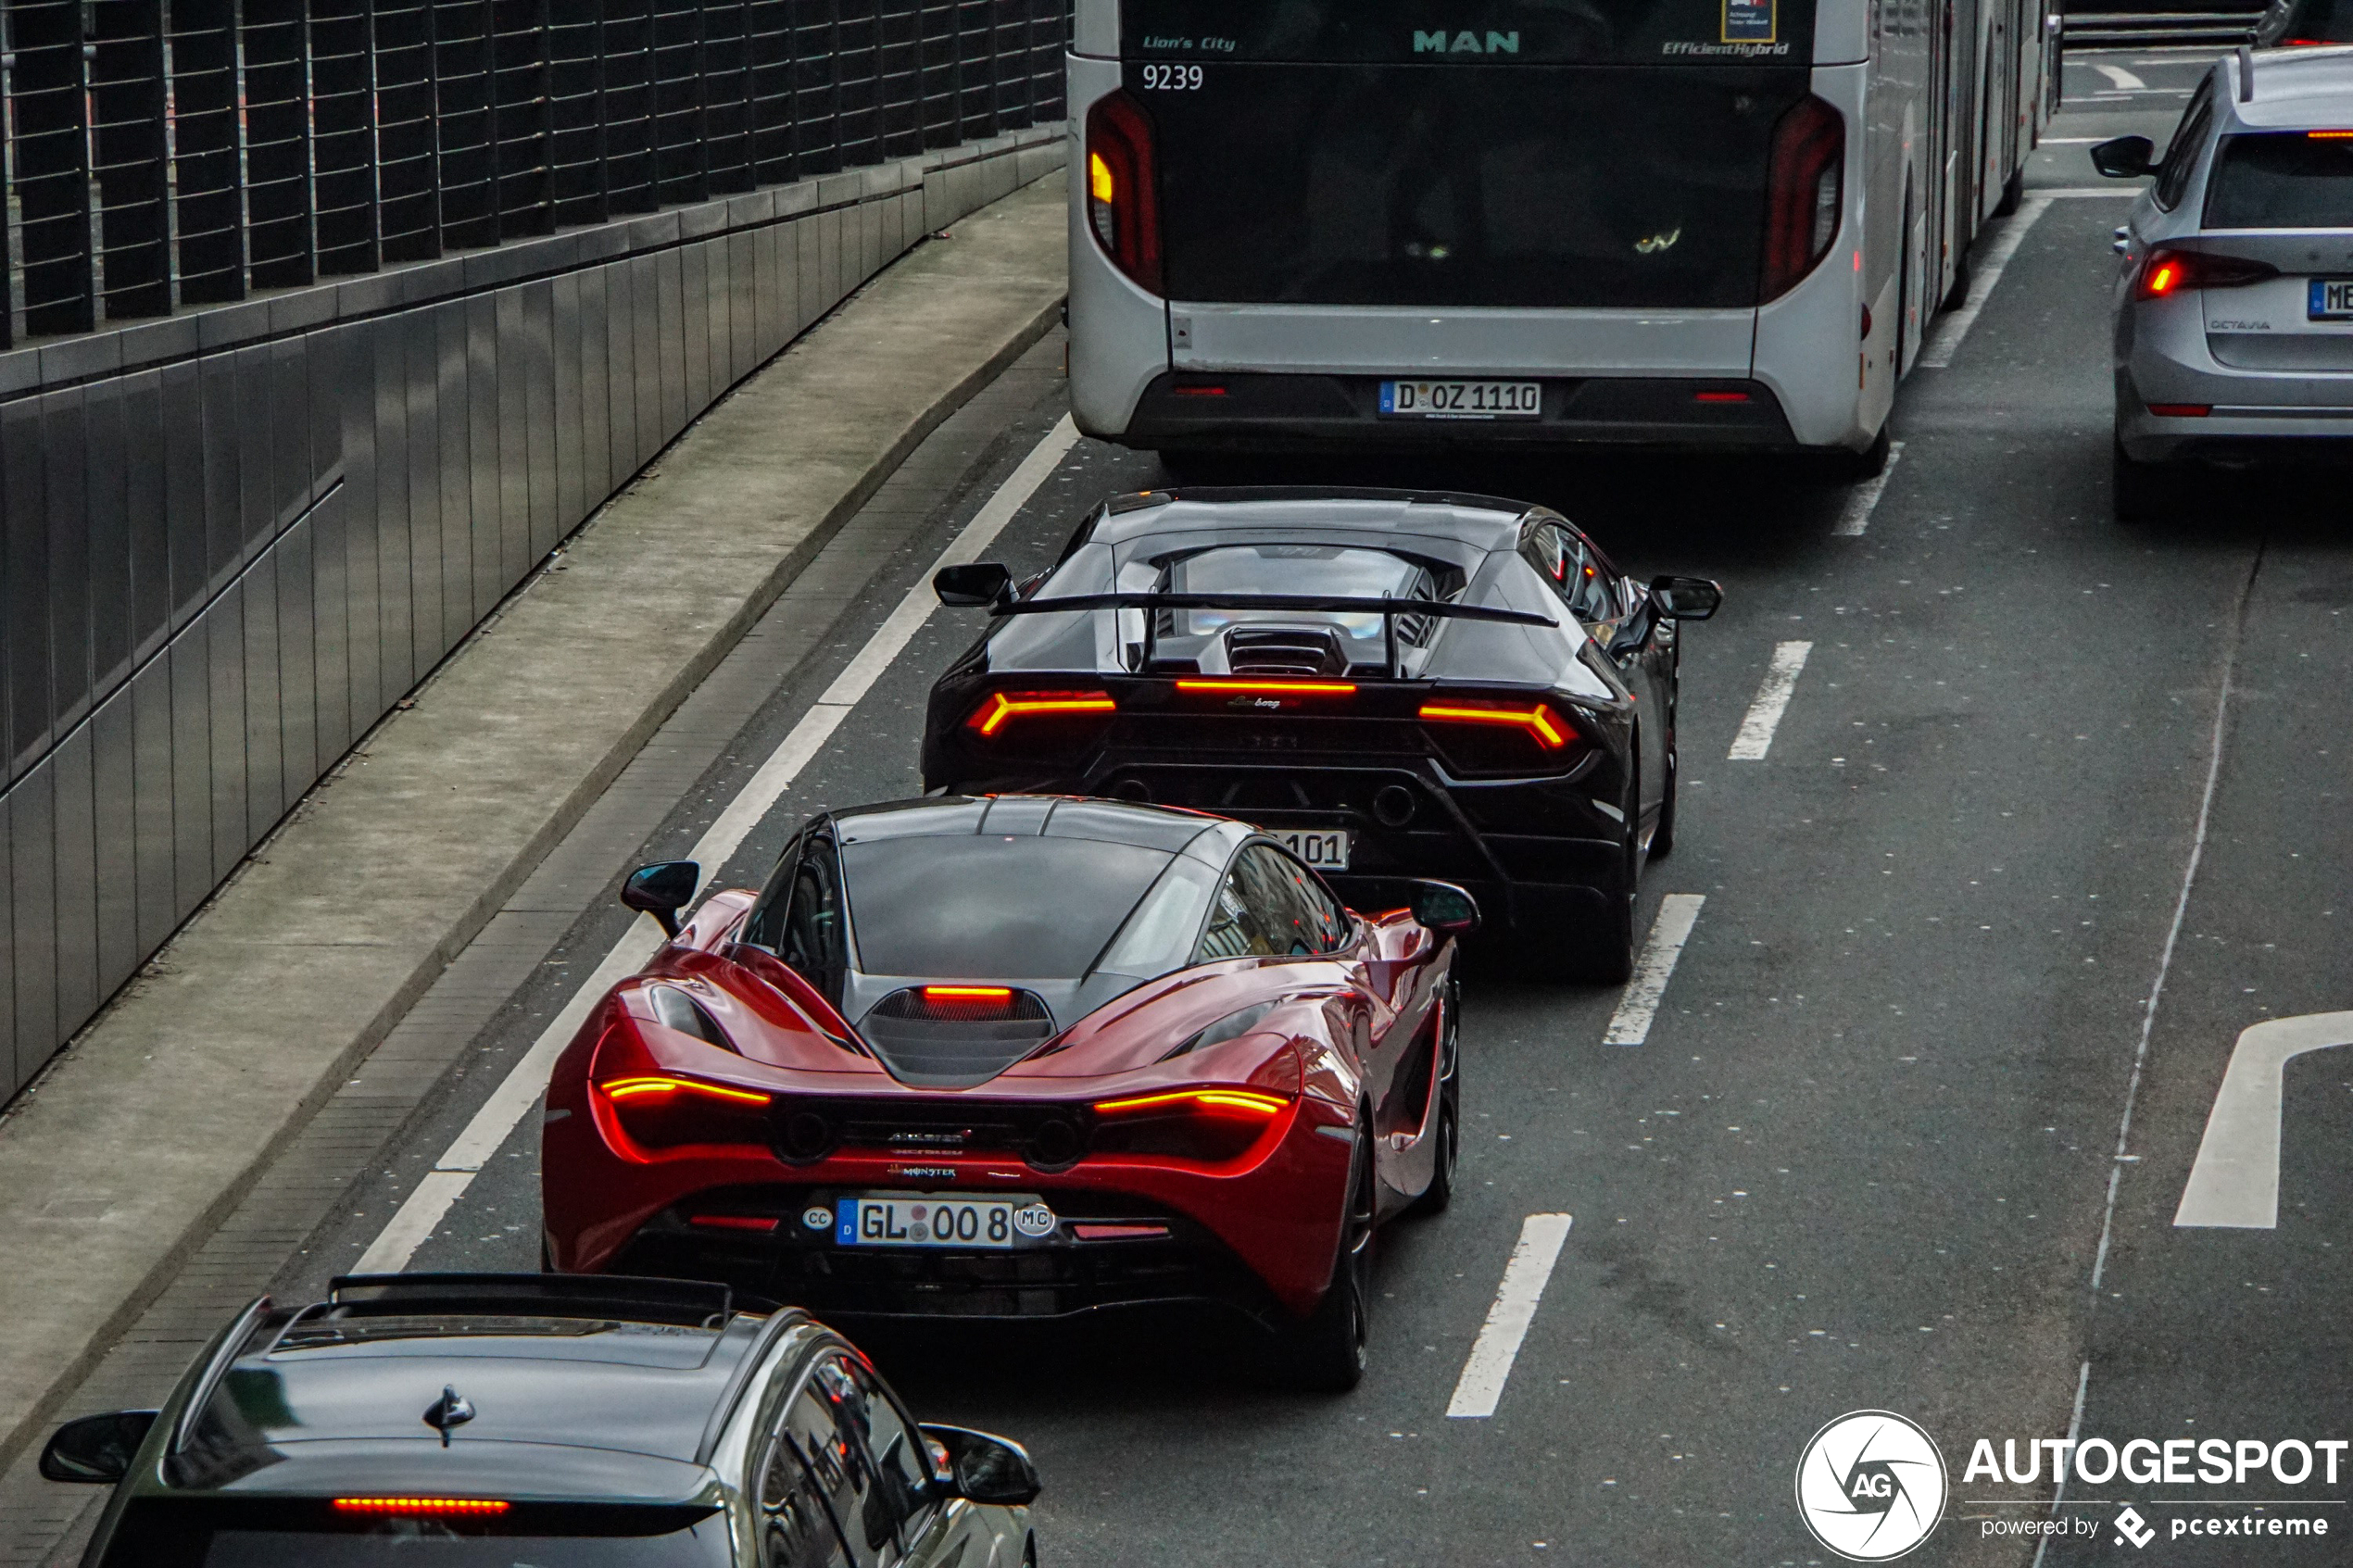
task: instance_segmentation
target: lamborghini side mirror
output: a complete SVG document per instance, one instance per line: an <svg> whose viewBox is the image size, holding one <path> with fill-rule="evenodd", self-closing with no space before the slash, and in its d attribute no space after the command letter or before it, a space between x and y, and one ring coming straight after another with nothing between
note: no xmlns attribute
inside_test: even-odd
<svg viewBox="0 0 2353 1568"><path fill-rule="evenodd" d="M2089 157L2095 169L2104 176L2119 179L2139 178L2156 171L2154 143L2146 136L2126 135L2097 144L2089 149Z"/></svg>
<svg viewBox="0 0 2353 1568"><path fill-rule="evenodd" d="M630 909L653 915L668 937L676 938L681 929L677 912L691 902L699 882L699 865L692 860L657 863L639 868L624 881L620 900Z"/></svg>
<svg viewBox="0 0 2353 1568"><path fill-rule="evenodd" d="M979 562L948 566L936 572L932 584L941 604L954 608L984 608L993 605L1010 594L1013 580L1009 568L998 562Z"/></svg>
<svg viewBox="0 0 2353 1568"><path fill-rule="evenodd" d="M1720 585L1713 581L1692 577L1664 576L1654 579L1651 584L1652 596L1662 615L1672 620L1704 621L1713 616L1721 606L1723 595Z"/></svg>

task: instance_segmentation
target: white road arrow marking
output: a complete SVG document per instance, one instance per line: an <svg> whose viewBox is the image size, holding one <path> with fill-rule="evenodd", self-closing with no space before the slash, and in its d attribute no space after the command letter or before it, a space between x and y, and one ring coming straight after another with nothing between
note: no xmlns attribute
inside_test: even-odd
<svg viewBox="0 0 2353 1568"><path fill-rule="evenodd" d="M2146 88L2145 81L2133 72L2120 66L2095 62L2093 69L2108 79L2116 89L2126 91L2141 91Z"/></svg>
<svg viewBox="0 0 2353 1568"><path fill-rule="evenodd" d="M2246 1029L2238 1036L2173 1223L2178 1227L2277 1228L2284 1066L2291 1058L2311 1051L2353 1045L2353 1010L2270 1020Z"/></svg>

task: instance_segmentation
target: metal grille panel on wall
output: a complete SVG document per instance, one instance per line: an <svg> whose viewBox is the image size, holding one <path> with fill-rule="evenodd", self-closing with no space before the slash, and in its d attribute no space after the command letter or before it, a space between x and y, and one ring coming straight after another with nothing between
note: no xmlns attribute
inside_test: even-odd
<svg viewBox="0 0 2353 1568"><path fill-rule="evenodd" d="M1061 165L1063 0L0 0L6 311L0 311L0 1099L17 1091L208 896L312 784L557 544L711 403L919 238Z"/></svg>

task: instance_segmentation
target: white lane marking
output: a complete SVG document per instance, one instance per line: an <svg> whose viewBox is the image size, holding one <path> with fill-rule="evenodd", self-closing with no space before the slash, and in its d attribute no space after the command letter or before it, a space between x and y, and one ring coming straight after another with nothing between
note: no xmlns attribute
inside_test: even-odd
<svg viewBox="0 0 2353 1568"><path fill-rule="evenodd" d="M2123 67L2102 62L2089 62L2093 69L2107 77L2116 89L2129 91L2146 90L2147 84L2140 76Z"/></svg>
<svg viewBox="0 0 2353 1568"><path fill-rule="evenodd" d="M953 540L697 842L687 856L713 873L723 867L849 712L918 632L936 603L930 578L942 567L975 560L1075 445L1079 434L1066 415L1038 443ZM361 1273L402 1270L480 1170L541 1098L555 1060L610 986L642 968L661 944L649 925L641 921L631 927L500 1084L363 1255Z"/></svg>
<svg viewBox="0 0 2353 1568"><path fill-rule="evenodd" d="M1917 362L1920 367L1934 369L1949 368L1953 358L2027 233L2051 204L2050 195L2037 191L2022 199L2019 211L2008 220L1976 265L1965 303L1937 324Z"/></svg>
<svg viewBox="0 0 2353 1568"><path fill-rule="evenodd" d="M2125 1161L2138 1159L2128 1151L2138 1091L2144 1077L2156 1019L2209 832L2212 808L2218 790L2238 650L2244 635L2251 591L2264 555L2259 546L2239 590L2233 614L2233 634L2225 648L2215 713L2209 738L2209 757L2191 846L2175 907L2146 1000L2120 1118L2100 1234L2089 1286L2095 1302L2112 1241L2114 1217Z"/></svg>
<svg viewBox="0 0 2353 1568"><path fill-rule="evenodd" d="M2038 139L2038 145L2080 144L2095 144L2109 138L2101 137L2063 137L2045 136Z"/></svg>
<svg viewBox="0 0 2353 1568"><path fill-rule="evenodd" d="M1762 760L1767 755L1777 726L1793 693L1794 685L1810 652L1811 641L1790 641L1777 646L1761 686L1744 718L1727 757L1733 760Z"/></svg>
<svg viewBox="0 0 2353 1568"><path fill-rule="evenodd" d="M2176 1227L2277 1228L2284 1069L2287 1060L2307 1052L2353 1045L2353 1010L2269 1020L2244 1030L2237 1038L2173 1223Z"/></svg>
<svg viewBox="0 0 2353 1568"><path fill-rule="evenodd" d="M1865 535L1872 513L1901 456L1906 443L1892 439L1887 459L1880 473L1851 492L1839 521L1831 532L1834 537L1859 537Z"/></svg>
<svg viewBox="0 0 2353 1568"><path fill-rule="evenodd" d="M2145 187L2136 183L2097 187L2074 187L2043 188L2033 192L2033 195L2057 199L2108 198L2137 198Z"/></svg>
<svg viewBox="0 0 2353 1568"><path fill-rule="evenodd" d="M1665 896L1633 973L1610 1021L1603 1043L1611 1046L1642 1046L1680 954L1691 935L1705 900L1704 895L1671 894Z"/></svg>
<svg viewBox="0 0 2353 1568"><path fill-rule="evenodd" d="M1499 1290L1462 1371L1446 1412L1449 1418L1484 1419L1493 1415L1512 1367L1571 1226L1573 1217L1566 1213L1540 1213L1528 1216L1505 1270Z"/></svg>
<svg viewBox="0 0 2353 1568"><path fill-rule="evenodd" d="M2086 1398L2091 1362L2087 1360L2081 1364L2078 1386L2067 1436L2068 1452L2073 1452L2079 1436ZM2055 1488L2050 1515L2056 1519L2065 1498L2067 1475L2061 1474ZM2051 1537L2046 1536L2039 1545L2032 1568L2040 1568Z"/></svg>

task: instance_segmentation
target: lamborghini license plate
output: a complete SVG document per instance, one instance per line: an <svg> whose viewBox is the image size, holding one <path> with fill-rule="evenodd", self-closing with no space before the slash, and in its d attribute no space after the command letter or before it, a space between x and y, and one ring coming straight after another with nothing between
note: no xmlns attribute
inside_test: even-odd
<svg viewBox="0 0 2353 1568"><path fill-rule="evenodd" d="M1353 835L1347 829L1273 828L1266 831L1308 866L1324 872L1346 872L1349 867Z"/></svg>
<svg viewBox="0 0 2353 1568"><path fill-rule="evenodd" d="M835 1241L840 1246L1004 1249L1050 1236L1057 1219L1048 1206L1029 1199L967 1198L953 1195L902 1195L844 1197L835 1206Z"/></svg>

